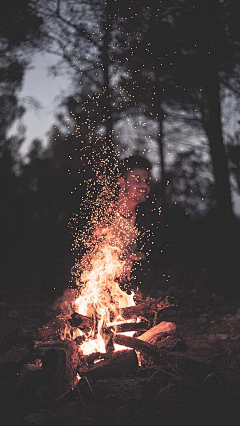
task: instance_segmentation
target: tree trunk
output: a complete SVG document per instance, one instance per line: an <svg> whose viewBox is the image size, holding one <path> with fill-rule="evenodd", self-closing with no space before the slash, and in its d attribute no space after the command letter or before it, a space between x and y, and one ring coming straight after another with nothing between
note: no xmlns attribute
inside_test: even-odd
<svg viewBox="0 0 240 426"><path fill-rule="evenodd" d="M161 204L162 209L163 221L164 221L166 205L166 183L165 162L164 154L163 133L163 120L164 114L162 110L161 106L159 106L158 113L159 129L159 133L157 141L158 141L159 150L160 154L161 174L161 199L162 197Z"/></svg>
<svg viewBox="0 0 240 426"><path fill-rule="evenodd" d="M221 224L225 225L226 221L230 221L233 215L231 197L227 159L223 141L221 118L221 111L219 95L220 90L217 71L211 70L207 76L204 89L206 98L204 124L205 129L209 142L215 180L215 190L217 203L218 215Z"/></svg>

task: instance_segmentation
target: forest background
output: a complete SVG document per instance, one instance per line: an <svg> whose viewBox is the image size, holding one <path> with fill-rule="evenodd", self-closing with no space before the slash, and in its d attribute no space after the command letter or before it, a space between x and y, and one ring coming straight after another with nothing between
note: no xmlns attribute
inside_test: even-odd
<svg viewBox="0 0 240 426"><path fill-rule="evenodd" d="M193 286L202 277L205 287L229 295L239 293L239 220L233 213L232 200L235 194L240 194L240 134L239 130L240 62L240 33L239 26L240 6L238 0L173 0L169 1L71 0L19 0L17 4L11 0L1 2L0 29L0 106L1 234L2 250L1 289L17 294L28 289L54 297L69 285L71 267L75 261L71 252L72 238L68 224L72 215L78 213L81 201L85 194L85 183L92 175L92 154L97 155L105 143L109 154L114 150L122 156L139 153L148 157L153 163L152 201L160 208L166 253L163 275L171 275L170 282L184 281L186 285ZM57 76L64 69L71 79L72 93L62 99L46 147L38 140L34 140L26 156L22 157L21 148L26 138L21 121L26 109L35 105L24 105L19 97L24 77L31 64L34 53L40 51L54 53L60 59L50 72ZM15 134L8 135L14 123L20 123Z"/></svg>

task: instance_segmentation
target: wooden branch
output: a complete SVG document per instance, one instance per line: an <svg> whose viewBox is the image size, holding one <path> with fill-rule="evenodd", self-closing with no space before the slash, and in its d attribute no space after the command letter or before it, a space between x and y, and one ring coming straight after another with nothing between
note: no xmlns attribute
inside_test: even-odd
<svg viewBox="0 0 240 426"><path fill-rule="evenodd" d="M140 336L137 338L139 339L152 344L153 345L159 340L162 338L172 335L176 334L176 324L169 322L163 321L151 328L144 333Z"/></svg>
<svg viewBox="0 0 240 426"><path fill-rule="evenodd" d="M161 359L158 350L152 345L136 338L117 334L114 338L114 343L125 346L127 347L143 353L148 356L152 358L158 363L159 363Z"/></svg>
<svg viewBox="0 0 240 426"><path fill-rule="evenodd" d="M135 306L124 308L121 309L121 313L124 318L127 319L135 318L139 317L143 317L152 313L153 314L158 312L168 307L178 306L177 305L177 301L174 297L168 296L164 297L160 297L159 299L154 299L144 302L141 303Z"/></svg>

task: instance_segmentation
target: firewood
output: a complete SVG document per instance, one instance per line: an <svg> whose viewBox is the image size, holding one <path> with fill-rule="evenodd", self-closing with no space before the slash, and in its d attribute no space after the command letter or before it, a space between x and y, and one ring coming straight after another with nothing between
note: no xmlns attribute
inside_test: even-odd
<svg viewBox="0 0 240 426"><path fill-rule="evenodd" d="M114 330L116 334L117 333L133 331L147 331L149 326L147 321L142 321L137 323L136 322L132 323L121 323L114 327L115 326L110 326L109 329Z"/></svg>
<svg viewBox="0 0 240 426"><path fill-rule="evenodd" d="M182 374L194 377L198 380L203 380L207 374L211 373L213 366L212 361L184 353L172 352L162 349L158 349L153 345L139 339L127 336L120 335L116 335L113 342L133 349L152 359L156 365L162 365L167 366L171 369L176 370Z"/></svg>
<svg viewBox="0 0 240 426"><path fill-rule="evenodd" d="M138 362L137 357L135 351L129 350L125 350L123 351L119 351L112 354L105 355L105 359L103 361L99 361L98 363L91 367L87 367L79 368L77 371L81 378L87 377L88 378L100 379L113 378L118 378L127 375L132 374L136 372L138 367Z"/></svg>
<svg viewBox="0 0 240 426"><path fill-rule="evenodd" d="M130 319L140 317L144 317L150 314L154 314L168 307L173 307L177 306L177 301L174 297L168 296L164 297L161 297L157 299L152 299L134 306L123 308L122 307L121 312L122 316L126 319Z"/></svg>
<svg viewBox="0 0 240 426"><path fill-rule="evenodd" d="M71 319L69 319L69 323L70 323L72 327L78 327L79 329L89 331L93 326L93 322L92 318L82 315L76 312L75 312L71 315Z"/></svg>
<svg viewBox="0 0 240 426"><path fill-rule="evenodd" d="M176 334L176 324L170 322L163 321L151 328L144 333L140 336L138 337L139 339L152 344L153 345L158 341L156 340L160 340L165 337Z"/></svg>
<svg viewBox="0 0 240 426"><path fill-rule="evenodd" d="M140 352L141 352L150 357L154 359L155 362L159 363L161 360L160 354L156 348L152 345L136 338L117 334L114 338L114 343L128 347Z"/></svg>
<svg viewBox="0 0 240 426"><path fill-rule="evenodd" d="M87 356L86 357L86 361L88 365L93 365L94 363L94 361L98 360L102 360L108 358L109 355L106 353L95 352Z"/></svg>

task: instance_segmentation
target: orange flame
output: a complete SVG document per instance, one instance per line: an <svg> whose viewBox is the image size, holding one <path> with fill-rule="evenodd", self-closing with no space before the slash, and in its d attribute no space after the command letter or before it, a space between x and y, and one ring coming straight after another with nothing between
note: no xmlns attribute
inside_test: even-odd
<svg viewBox="0 0 240 426"><path fill-rule="evenodd" d="M106 352L103 332L104 328L114 325L119 321L123 320L121 313L121 308L135 305L134 298L134 293L128 294L120 289L118 282L115 279L123 273L125 261L119 259L122 251L117 243L114 247L106 240L99 244L95 252L91 254L90 267L84 269L80 277L83 287L80 296L74 301L75 311L81 314L92 318L97 330L92 329L88 335L88 339L81 344L81 351L86 355L98 351L103 353ZM79 335L83 335L83 331L79 330Z"/></svg>

